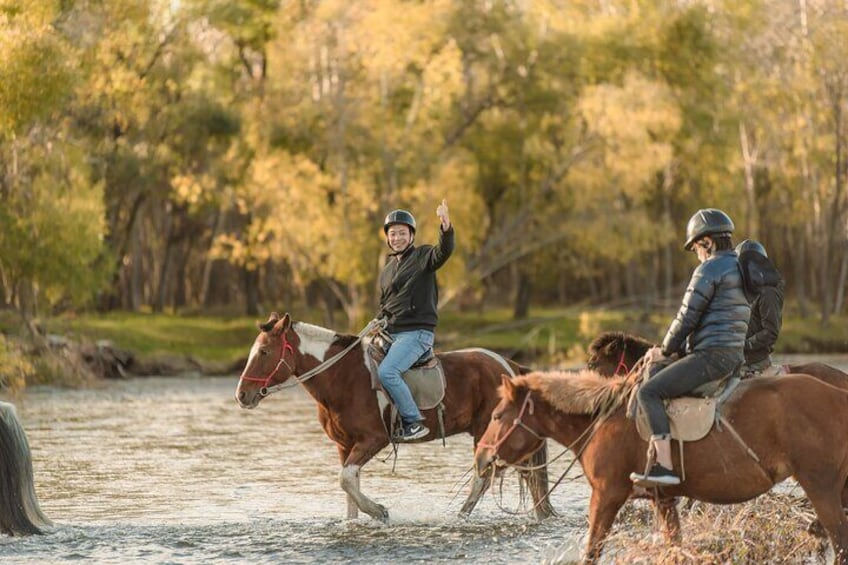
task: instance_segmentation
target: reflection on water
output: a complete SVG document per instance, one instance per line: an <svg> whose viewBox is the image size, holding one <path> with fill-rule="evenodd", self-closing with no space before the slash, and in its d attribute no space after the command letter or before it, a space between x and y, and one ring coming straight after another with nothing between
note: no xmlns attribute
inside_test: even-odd
<svg viewBox="0 0 848 565"><path fill-rule="evenodd" d="M496 563L539 562L578 557L577 546L584 531L588 489L583 480L567 481L552 497L559 517L540 523L524 515L509 515L499 508L521 509L516 478L506 479L502 501L488 494L467 522L455 517L466 495L465 479L472 460L471 436L448 437L446 448L439 442L401 447L394 471L389 449L364 467L361 486L366 494L388 507L392 521L385 526L364 515L357 521L345 521L346 500L338 484L339 463L336 448L319 427L314 401L298 388L268 399L252 412L239 409L232 397L236 378L140 378L86 390L32 388L16 403L32 447L37 491L44 511L57 525L48 535L29 538L0 538L0 563L49 563L75 561L106 563L149 562L191 563L226 562L352 562L373 563L465 560ZM566 456L552 465L551 480L555 480L568 464ZM550 444L551 456L562 451L558 444Z"/></svg>

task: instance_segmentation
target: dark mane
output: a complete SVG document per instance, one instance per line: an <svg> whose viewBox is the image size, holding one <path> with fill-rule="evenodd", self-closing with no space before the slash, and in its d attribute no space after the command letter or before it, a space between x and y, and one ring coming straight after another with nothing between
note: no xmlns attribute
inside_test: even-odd
<svg viewBox="0 0 848 565"><path fill-rule="evenodd" d="M642 354L655 344L651 341L642 337L619 331L608 331L600 334L592 341L588 348L588 352L590 356L601 353L605 348L609 351L620 351L625 350L630 353L635 352ZM614 344L614 347L609 347Z"/></svg>
<svg viewBox="0 0 848 565"><path fill-rule="evenodd" d="M618 331L608 331L600 334L592 341L588 347L588 352L591 356L597 353L602 349L610 344L615 343L617 344L617 348L620 349L622 344L626 341L626 336L624 332Z"/></svg>
<svg viewBox="0 0 848 565"><path fill-rule="evenodd" d="M358 337L354 335L344 334L337 334L335 340L333 341L333 345L337 345L343 348L348 346L352 344Z"/></svg>

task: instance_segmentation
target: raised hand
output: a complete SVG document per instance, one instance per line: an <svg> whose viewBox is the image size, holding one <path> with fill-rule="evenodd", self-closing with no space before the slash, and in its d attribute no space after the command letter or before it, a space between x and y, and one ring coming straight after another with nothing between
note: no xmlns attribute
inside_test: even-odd
<svg viewBox="0 0 848 565"><path fill-rule="evenodd" d="M441 227L443 231L445 231L450 228L450 223L448 207L445 199L443 199L441 203L437 208L436 213L439 217L441 221Z"/></svg>

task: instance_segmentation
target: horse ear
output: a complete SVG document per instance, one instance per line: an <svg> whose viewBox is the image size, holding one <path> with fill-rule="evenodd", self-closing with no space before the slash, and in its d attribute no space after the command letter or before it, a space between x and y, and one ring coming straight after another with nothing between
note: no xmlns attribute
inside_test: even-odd
<svg viewBox="0 0 848 565"><path fill-rule="evenodd" d="M515 386L509 376L505 374L501 374L502 381L502 385L503 397L507 399L513 399L515 395Z"/></svg>
<svg viewBox="0 0 848 565"><path fill-rule="evenodd" d="M281 318L277 312L272 312L269 317L269 318L266 322L262 323L257 322L257 326L261 331L266 332L270 331L279 320Z"/></svg>
<svg viewBox="0 0 848 565"><path fill-rule="evenodd" d="M287 312L280 320L275 323L271 332L274 336L280 335L291 327L291 318Z"/></svg>

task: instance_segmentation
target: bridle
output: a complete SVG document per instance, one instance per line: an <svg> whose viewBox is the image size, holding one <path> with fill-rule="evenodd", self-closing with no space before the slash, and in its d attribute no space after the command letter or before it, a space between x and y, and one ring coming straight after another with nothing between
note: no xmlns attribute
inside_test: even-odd
<svg viewBox="0 0 848 565"><path fill-rule="evenodd" d="M291 352L293 359L295 354L294 349L287 339L287 333L284 329L282 333L282 339L280 349L280 358L273 369L264 377L260 377L242 376L241 379L243 380L260 383L263 390L269 386L273 378L279 370L282 365L285 365L289 370L291 374L294 374L294 369L285 359L285 354L287 350Z"/></svg>
<svg viewBox="0 0 848 565"><path fill-rule="evenodd" d="M613 376L625 375L629 374L629 369L625 361L627 349L626 342L623 346L622 352L619 361L613 374ZM619 371L623 371L620 374Z"/></svg>
<svg viewBox="0 0 848 565"><path fill-rule="evenodd" d="M273 370L265 377L257 377L241 376L243 380L262 383L259 393L261 397L265 397L273 393L302 384L332 366L361 342L364 336L368 335L377 328L385 328L387 322L383 319L375 319L370 321L349 345L332 357L323 361L317 366L307 371L301 375L297 375L292 365L285 361L285 351L290 350L294 359L295 352L287 338L287 330L283 330L280 351L280 358ZM290 376L294 378L294 382L271 385L272 380L283 364L290 370Z"/></svg>
<svg viewBox="0 0 848 565"><path fill-rule="evenodd" d="M630 370L626 362L627 346L626 342L622 346L622 351L615 369L611 377L615 377L629 374ZM587 366L590 370L595 370L598 364L590 362Z"/></svg>
<svg viewBox="0 0 848 565"><path fill-rule="evenodd" d="M528 391L517 416L514 420L513 423L506 433L493 444L486 443L481 441L478 446L492 449L495 457L498 457L498 450L516 429L520 427L528 432L541 442L544 442L545 438L526 425L522 420L523 416L525 415L525 411L532 416L534 409L534 405L531 397L532 391Z"/></svg>

